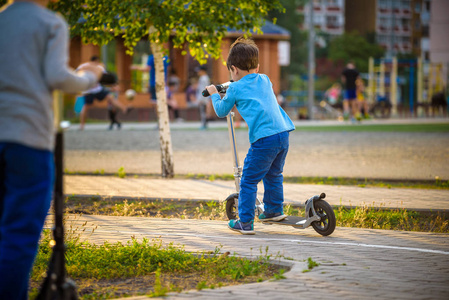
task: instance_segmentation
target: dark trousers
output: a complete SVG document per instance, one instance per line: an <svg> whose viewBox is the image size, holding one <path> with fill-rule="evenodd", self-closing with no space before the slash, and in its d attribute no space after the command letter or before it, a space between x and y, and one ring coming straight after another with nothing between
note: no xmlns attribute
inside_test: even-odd
<svg viewBox="0 0 449 300"><path fill-rule="evenodd" d="M39 239L51 202L54 180L54 159L52 151L40 150L13 143L0 142L0 278L0 299L12 299L23 300L28 299L28 284L29 276L37 251Z"/></svg>

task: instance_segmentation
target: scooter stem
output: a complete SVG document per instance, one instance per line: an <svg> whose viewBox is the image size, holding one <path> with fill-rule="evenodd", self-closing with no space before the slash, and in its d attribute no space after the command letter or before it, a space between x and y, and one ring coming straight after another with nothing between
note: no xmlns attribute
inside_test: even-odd
<svg viewBox="0 0 449 300"><path fill-rule="evenodd" d="M236 189L237 193L239 192L240 188L240 180L242 172L242 168L239 164L238 154L237 151L235 139L235 132L233 116L234 118L234 112L230 112L227 116L228 127L230 143L231 147L231 151L233 155L234 176L235 180Z"/></svg>

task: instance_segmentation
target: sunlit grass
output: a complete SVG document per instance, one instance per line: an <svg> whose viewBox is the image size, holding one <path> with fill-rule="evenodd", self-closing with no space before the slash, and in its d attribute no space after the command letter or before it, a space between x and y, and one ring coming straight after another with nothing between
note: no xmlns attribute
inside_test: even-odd
<svg viewBox="0 0 449 300"><path fill-rule="evenodd" d="M112 283L107 286L97 286L98 283L106 281L113 283L122 281L127 278L147 278L149 285L146 289L145 294L151 296L162 296L171 291L180 291L184 289L169 281L171 277L178 279L193 273L195 278L193 285L202 289L233 284L240 282L266 280L278 272L278 268L268 263L270 256L262 255L252 260L237 257L228 253L220 254L220 247L211 252L188 253L182 246L172 244L164 245L161 240L152 240L144 239L140 241L133 239L125 243L105 243L98 245L87 242L81 242L79 238L67 238L66 243L66 267L68 276L76 281L81 299L105 299L124 295ZM37 294L37 287L43 279L51 256L52 250L50 246L50 231L46 230L41 241L31 276L31 283L34 288L30 295L33 299Z"/></svg>
<svg viewBox="0 0 449 300"><path fill-rule="evenodd" d="M77 213L119 216L132 216L187 219L220 220L227 221L225 204L214 201L162 201L123 199L101 199L100 197L90 198L79 198L75 196L71 196L67 201L68 212ZM337 222L337 226L345 227L411 231L434 232L449 233L449 218L448 214L437 212L418 212L402 208L392 209L364 206L352 208L347 208L343 206L334 207ZM304 216L304 209L288 204L284 206L284 213L288 215L300 216Z"/></svg>

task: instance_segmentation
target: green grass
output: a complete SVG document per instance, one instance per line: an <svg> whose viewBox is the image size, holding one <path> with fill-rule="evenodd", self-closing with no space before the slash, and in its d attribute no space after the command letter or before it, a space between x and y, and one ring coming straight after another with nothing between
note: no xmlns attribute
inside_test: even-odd
<svg viewBox="0 0 449 300"><path fill-rule="evenodd" d="M449 181L445 181L438 178L434 180L422 181L414 181L400 180L396 181L392 180L372 179L353 178L335 177L305 177L285 176L283 181L287 183L304 184L313 184L336 185L368 187L397 188L409 188L432 189L449 189Z"/></svg>
<svg viewBox="0 0 449 300"><path fill-rule="evenodd" d="M341 124L343 125L303 126L296 126L296 130L300 131L313 132L341 132L345 131L356 132L449 132L449 123L423 124L363 124L363 121L361 124L351 125Z"/></svg>
<svg viewBox="0 0 449 300"><path fill-rule="evenodd" d="M307 261L308 269L303 270L303 273L309 272L314 268L319 266L320 264L316 262L310 257L308 257Z"/></svg>
<svg viewBox="0 0 449 300"><path fill-rule="evenodd" d="M433 189L449 189L449 181L442 180L438 178L434 180L410 181L402 180L372 179L336 177L312 177L284 176L284 183L305 184L314 184L337 185L368 187L399 188L410 188ZM190 173L186 175L177 175L176 178L198 179L205 180L234 180L234 176L231 174L215 174L211 175L203 174L196 174Z"/></svg>
<svg viewBox="0 0 449 300"><path fill-rule="evenodd" d="M334 209L338 228L339 227L366 228L371 229L397 230L408 231L433 232L440 233L449 233L449 215L444 213L436 212L418 212L405 209L382 209L370 207L366 207L346 208L341 206ZM284 213L288 215L304 215L304 209L298 208L287 205L284 209Z"/></svg>
<svg viewBox="0 0 449 300"><path fill-rule="evenodd" d="M81 299L103 299L115 296L122 296L123 292L118 291L114 284L129 278L139 277L144 278L151 276L151 284L147 286L145 294L152 296L163 296L170 291L180 291L179 287L170 283L170 277L177 279L194 275L194 279L190 287L201 289L205 288L244 282L249 278L253 283L262 278L267 279L278 272L278 268L268 263L268 257L261 256L252 261L231 255L220 254L218 247L213 253L199 253L195 254L187 252L181 247L171 243L164 247L161 241L144 239L140 242L134 239L125 243L105 243L101 245L97 245L86 242L82 242L77 238L69 238L66 242L66 267L68 276L76 281ZM52 252L50 245L50 233L47 229L40 244L31 276L31 285L34 289L30 296L34 297L37 293L37 287L43 279ZM101 288L96 284L106 281L111 283L109 287Z"/></svg>
<svg viewBox="0 0 449 300"><path fill-rule="evenodd" d="M79 198L75 196L70 196L67 201L66 206L69 213L93 214L119 216L133 216L190 219L217 220L227 220L225 209L225 203L220 203L212 201L187 202L185 201L161 201L124 199L104 200L99 197L89 198ZM347 208L340 206L334 208L337 222L337 226L344 227L379 229L447 233L449 233L449 214L437 212L418 212L405 209L382 209L374 207L363 207ZM287 205L284 208L284 213L288 215L299 216L304 216L304 209Z"/></svg>

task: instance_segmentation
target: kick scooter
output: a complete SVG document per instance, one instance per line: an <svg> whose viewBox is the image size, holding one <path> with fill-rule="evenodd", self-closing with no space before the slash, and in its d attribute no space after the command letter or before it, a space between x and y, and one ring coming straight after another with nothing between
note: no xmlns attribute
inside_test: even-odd
<svg viewBox="0 0 449 300"><path fill-rule="evenodd" d="M263 221L263 224L271 224L292 226L299 229L305 229L311 225L317 233L326 236L332 234L336 226L336 220L334 212L332 208L327 202L323 200L326 196L324 192L308 199L305 203L305 217L293 216L287 216L287 218L281 221ZM242 176L242 166L239 165L237 150L235 140L235 131L233 118L235 113L230 112L227 117L228 126L231 149L233 156L234 172L235 184L237 192L232 194L226 198L226 214L229 219L236 219L238 210L238 198L240 187L240 180ZM255 211L257 216L264 212L264 204L257 197L256 199Z"/></svg>
<svg viewBox="0 0 449 300"><path fill-rule="evenodd" d="M263 221L264 224L272 224L293 226L294 228L303 229L312 226L316 232L324 236L332 234L336 226L336 220L334 212L331 206L323 199L326 197L325 192L310 198L305 202L305 217L293 216L287 216L287 218L281 221ZM224 200L226 203L226 214L229 219L236 219L238 211L238 197L240 189L240 180L242 176L242 166L240 166L238 156L235 139L234 112L230 112L227 117L228 129L234 168L234 173L236 192L230 195ZM257 197L256 199L255 211L257 216L264 212L264 204ZM231 82L227 82L216 86L219 93L225 93ZM208 90L204 90L201 94L205 97L209 96Z"/></svg>

